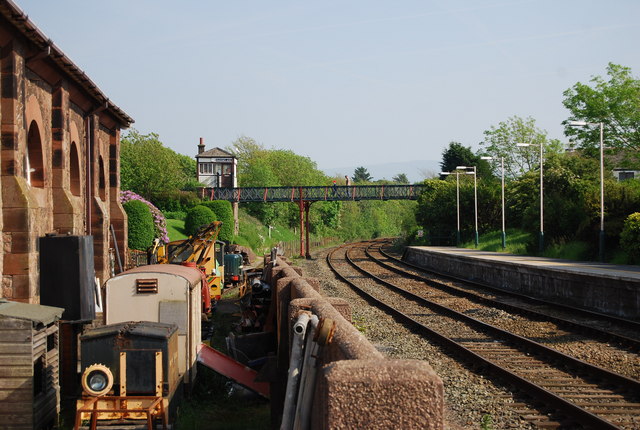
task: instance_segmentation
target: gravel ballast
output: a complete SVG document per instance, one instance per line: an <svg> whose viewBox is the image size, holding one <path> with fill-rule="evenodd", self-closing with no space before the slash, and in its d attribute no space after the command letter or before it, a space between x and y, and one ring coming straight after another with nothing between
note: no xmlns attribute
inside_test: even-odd
<svg viewBox="0 0 640 430"><path fill-rule="evenodd" d="M322 294L347 300L351 304L353 323L379 350L392 358L426 360L443 380L445 389L445 401L447 424L447 429L478 429L491 423L493 428L524 429L535 428L532 424L524 420L521 415L508 407L508 403L519 402L513 398L511 393L494 384L481 375L472 372L450 357L438 346L413 333L384 312L371 306L347 285L337 279L326 263L327 249L314 252L312 260L297 260L294 264L303 267L305 276L315 277L320 280ZM532 409L528 413L534 415L540 413ZM528 409L523 406L519 409Z"/></svg>

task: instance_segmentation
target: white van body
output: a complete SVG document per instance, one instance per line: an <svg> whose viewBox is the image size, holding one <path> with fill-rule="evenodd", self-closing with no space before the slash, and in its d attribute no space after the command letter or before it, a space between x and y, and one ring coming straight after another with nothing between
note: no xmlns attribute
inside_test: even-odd
<svg viewBox="0 0 640 430"><path fill-rule="evenodd" d="M132 321L147 321L177 324L178 328L179 373L184 376L184 382L190 384L195 381L197 348L201 341L201 292L203 279L200 270L191 267L169 264L157 264L137 267L109 279L105 284L105 303L106 311L105 324L111 324Z"/></svg>

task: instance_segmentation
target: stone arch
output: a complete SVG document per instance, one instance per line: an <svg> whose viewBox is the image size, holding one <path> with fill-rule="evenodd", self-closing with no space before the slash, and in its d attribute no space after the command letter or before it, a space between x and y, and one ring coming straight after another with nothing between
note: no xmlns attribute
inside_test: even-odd
<svg viewBox="0 0 640 430"><path fill-rule="evenodd" d="M75 196L81 196L81 179L80 172L79 151L78 153L76 142L72 140L70 147L70 168L69 172L70 176L70 189L71 193Z"/></svg>
<svg viewBox="0 0 640 430"><path fill-rule="evenodd" d="M70 188L71 193L75 196L80 196L82 188L81 183L80 154L78 150L78 143L80 140L77 127L75 123L71 121L70 126L70 139L71 141L69 153L69 162Z"/></svg>
<svg viewBox="0 0 640 430"><path fill-rule="evenodd" d="M105 171L105 167L102 155L99 155L98 164L98 170L99 168L98 177L98 193L101 200L104 201L106 200L106 186Z"/></svg>
<svg viewBox="0 0 640 430"><path fill-rule="evenodd" d="M43 188L45 179L44 168L44 160L42 148L42 142L39 128L36 121L32 121L29 127L28 133L27 146L24 157L24 174L28 184L35 187Z"/></svg>
<svg viewBox="0 0 640 430"><path fill-rule="evenodd" d="M24 156L24 164L23 168L26 181L32 186L42 188L45 186L45 159L43 147L42 134L45 130L43 124L42 115L39 103L36 97L32 95L29 97L26 108L27 140Z"/></svg>

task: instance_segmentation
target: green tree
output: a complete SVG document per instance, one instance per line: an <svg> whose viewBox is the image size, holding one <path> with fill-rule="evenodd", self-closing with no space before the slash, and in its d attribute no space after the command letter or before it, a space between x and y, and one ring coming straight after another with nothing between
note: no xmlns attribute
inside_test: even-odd
<svg viewBox="0 0 640 430"><path fill-rule="evenodd" d="M572 127L568 125L568 121L577 120L604 124L604 137L607 146L612 147L635 149L640 148L640 80L634 78L629 67L608 63L607 70L608 80L600 76L594 76L590 81L592 85L577 83L563 93L564 97L563 104L572 113L565 123L565 135L578 140L580 148L590 148L599 147L600 141L599 127Z"/></svg>
<svg viewBox="0 0 640 430"><path fill-rule="evenodd" d="M631 260L635 262L640 261L640 213L636 212L629 215L625 220L623 229L620 236L620 242L622 247L628 254Z"/></svg>
<svg viewBox="0 0 640 430"><path fill-rule="evenodd" d="M258 143L252 138L245 136L241 136L229 145L225 149L235 155L238 161L237 167L239 176L251 169L251 162L257 157L264 154L266 150L262 145Z"/></svg>
<svg viewBox="0 0 640 430"><path fill-rule="evenodd" d="M357 167L354 171L353 177L353 181L354 183L358 183L369 182L373 180L373 178L365 167L361 166L362 167Z"/></svg>
<svg viewBox="0 0 640 430"><path fill-rule="evenodd" d="M532 169L539 164L539 146L517 147L516 143L527 143L535 145L543 145L545 153L562 153L562 144L558 139L548 140L546 131L536 127L534 119L530 117L524 118L513 116L495 126L491 126L489 130L484 130L484 139L480 144L483 154L494 158L491 163L495 175L500 176L500 158L504 158L505 176L509 178L515 178Z"/></svg>
<svg viewBox="0 0 640 430"><path fill-rule="evenodd" d="M452 172L459 166L476 166L478 177L491 177L491 168L489 164L486 160L482 160L479 155L473 153L470 147L464 147L461 143L452 141L447 148L443 150L441 164L440 162L441 171L446 172Z"/></svg>
<svg viewBox="0 0 640 430"><path fill-rule="evenodd" d="M475 223L475 206L474 183L472 176L463 175L459 176L460 208L457 207L456 194L458 188L455 175L449 175L446 180L432 179L423 181L426 188L419 198L416 213L416 221L426 231L428 240L432 245L455 245L457 225L457 214L459 209L461 237L465 241L474 237ZM500 184L496 181L478 181L477 186L478 216L478 229L480 233L498 230L500 226L501 215L500 192Z"/></svg>
<svg viewBox="0 0 640 430"><path fill-rule="evenodd" d="M321 185L326 182L326 175L318 169L316 163L308 157L301 156L290 150L276 149L266 149L251 138L243 136L234 141L227 149L238 158L238 180L241 187L253 186L257 187L266 186L308 186Z"/></svg>
<svg viewBox="0 0 640 430"><path fill-rule="evenodd" d="M623 230L625 221L629 215L636 212L640 212L640 180L632 179L634 180L617 181L608 171L605 175L604 191L605 217L605 232L607 236L606 243L607 247L611 249L618 241ZM593 178L593 189L588 202L591 219L591 236L596 237L599 227L600 207L598 179ZM594 167L597 165L597 160L592 160ZM594 176L598 174L598 170L594 169Z"/></svg>
<svg viewBox="0 0 640 430"><path fill-rule="evenodd" d="M544 229L545 240L548 244L569 241L583 240L588 241L595 237L592 233L597 225L598 207L597 202L598 190L596 176L598 171L596 161L573 155L563 155L553 154L544 163ZM535 237L540 230L540 204L539 171L531 170L508 184L506 192L508 225L521 228L531 233Z"/></svg>
<svg viewBox="0 0 640 430"><path fill-rule="evenodd" d="M183 157L163 145L157 134L153 133L143 135L133 128L128 134L121 139L121 149L120 153L121 167L121 188L133 191L151 201L156 196L164 192L180 190L190 178L186 175Z"/></svg>
<svg viewBox="0 0 640 430"><path fill-rule="evenodd" d="M404 173L400 173L392 177L392 180L397 183L402 184L409 184L410 182L406 174Z"/></svg>
<svg viewBox="0 0 640 430"><path fill-rule="evenodd" d="M339 227L340 215L342 204L342 202L338 201L329 201L325 202L319 202L315 203L312 207L316 209L319 216L322 222L322 225L327 227L327 233L330 235L334 234L334 230Z"/></svg>
<svg viewBox="0 0 640 430"><path fill-rule="evenodd" d="M195 191L199 187L204 187L205 185L197 181L197 163L194 157L186 155L181 154L177 154L177 160L181 168L183 174L186 179L184 184L182 185L181 190L188 191Z"/></svg>
<svg viewBox="0 0 640 430"><path fill-rule="evenodd" d="M455 243L456 221L456 184L455 179L449 180L429 179L424 181L425 189L418 199L418 204L416 210L416 216L417 224L423 227L431 244L436 245L451 245Z"/></svg>
<svg viewBox="0 0 640 430"><path fill-rule="evenodd" d="M295 154L293 151L280 149L267 149L253 139L243 136L233 142L227 149L238 157L238 181L240 186L245 187L311 186L325 185L328 179L324 173L318 169L316 163L309 158ZM265 224L270 225L278 223L292 227L297 225L299 221L299 210L296 203L249 203L245 205L247 211ZM316 215L316 206L312 206L310 216L313 220Z"/></svg>
<svg viewBox="0 0 640 430"><path fill-rule="evenodd" d="M301 156L290 150L275 149L267 151L266 158L273 172L276 176L281 186L316 186L325 184L327 179L325 174L317 168L317 164L308 157Z"/></svg>

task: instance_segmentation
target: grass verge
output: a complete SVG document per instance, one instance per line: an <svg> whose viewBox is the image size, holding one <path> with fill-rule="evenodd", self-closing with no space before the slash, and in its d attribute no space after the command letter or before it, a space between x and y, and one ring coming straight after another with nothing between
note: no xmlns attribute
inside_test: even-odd
<svg viewBox="0 0 640 430"><path fill-rule="evenodd" d="M502 252L521 255L528 255L528 248L531 242L532 238L531 234L515 229L510 229L506 231L506 248L502 249L502 236L501 231L495 231L479 236L479 244L477 249L485 251L496 252ZM473 240L462 244L462 247L467 248L475 248L475 244Z"/></svg>
<svg viewBox="0 0 640 430"><path fill-rule="evenodd" d="M167 229L168 234L170 241L181 240L187 238L184 227L184 220L172 219L166 219Z"/></svg>

